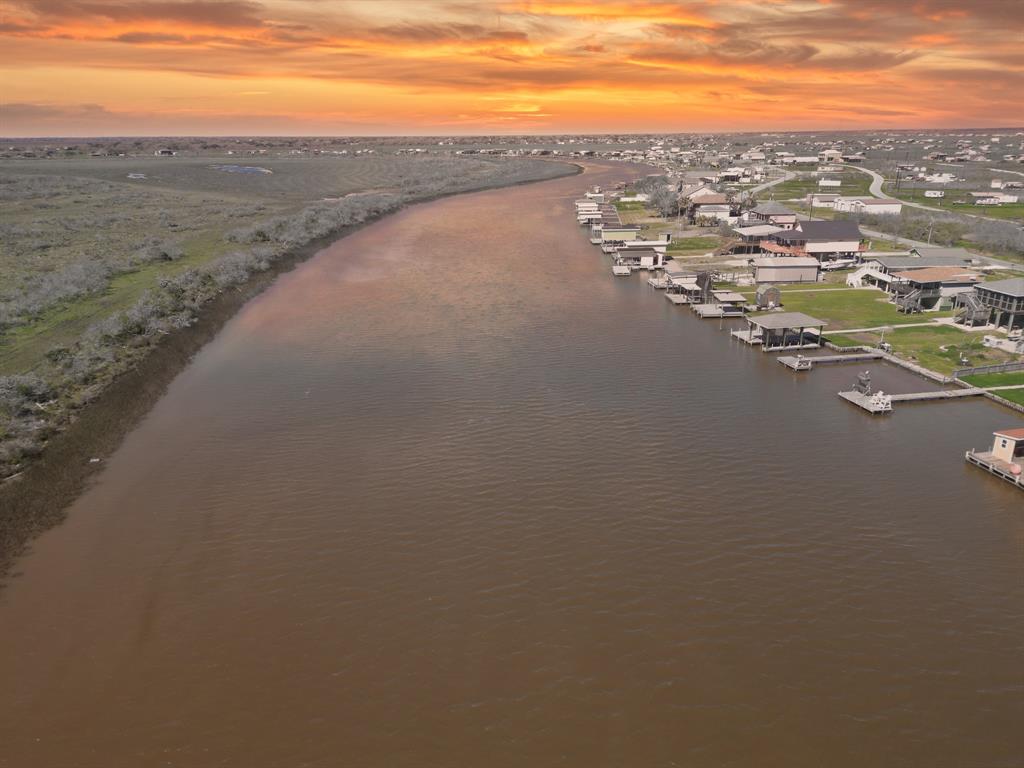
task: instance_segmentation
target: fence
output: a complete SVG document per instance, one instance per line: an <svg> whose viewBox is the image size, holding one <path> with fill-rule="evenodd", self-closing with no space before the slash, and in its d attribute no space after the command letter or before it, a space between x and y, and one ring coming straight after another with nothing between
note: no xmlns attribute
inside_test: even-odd
<svg viewBox="0 0 1024 768"><path fill-rule="evenodd" d="M1024 370L1024 362L1007 362L1009 363L995 364L968 368L956 369L953 373L953 378L959 378L966 376L982 374L1011 372Z"/></svg>

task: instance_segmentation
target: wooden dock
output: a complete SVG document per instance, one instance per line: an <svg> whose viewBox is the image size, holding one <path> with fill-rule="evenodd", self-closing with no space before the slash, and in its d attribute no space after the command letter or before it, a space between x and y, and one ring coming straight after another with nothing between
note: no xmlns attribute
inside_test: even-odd
<svg viewBox="0 0 1024 768"><path fill-rule="evenodd" d="M887 407L877 405L871 395L866 395L856 390L839 392L838 395L845 400L873 414L890 413L892 410L891 404Z"/></svg>
<svg viewBox="0 0 1024 768"><path fill-rule="evenodd" d="M692 303L690 297L685 294L679 293L666 293L665 295L666 299L676 305L684 305Z"/></svg>
<svg viewBox="0 0 1024 768"><path fill-rule="evenodd" d="M892 404L899 402L912 402L939 401L984 395L986 390L979 388L966 388L964 389L944 390L886 395L890 403L888 407L880 406L871 395L866 395L856 390L840 392L837 394L845 400L873 414L882 413L888 413L892 411Z"/></svg>
<svg viewBox="0 0 1024 768"><path fill-rule="evenodd" d="M955 399L972 396L985 395L985 390L981 388L962 388L964 389L946 390L939 390L935 391L899 394L895 394L891 396L893 402L902 402L921 401Z"/></svg>
<svg viewBox="0 0 1024 768"><path fill-rule="evenodd" d="M806 370L806 362L810 361L811 365L843 363L858 362L880 359L884 356L880 353L870 352L866 353L854 353L835 355L809 356L805 357L789 356L779 356L778 362L794 370ZM805 361L802 367L799 361ZM818 345L812 345L815 349Z"/></svg>
<svg viewBox="0 0 1024 768"><path fill-rule="evenodd" d="M1009 463L994 458L991 453L985 452L967 451L965 457L967 461L1008 482L1019 489L1024 491L1024 474L1013 474Z"/></svg>

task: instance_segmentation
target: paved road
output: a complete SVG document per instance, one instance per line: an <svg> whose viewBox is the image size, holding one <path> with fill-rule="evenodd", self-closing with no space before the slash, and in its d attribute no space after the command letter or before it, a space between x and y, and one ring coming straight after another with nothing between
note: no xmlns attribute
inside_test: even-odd
<svg viewBox="0 0 1024 768"><path fill-rule="evenodd" d="M855 165L846 166L865 173L872 177L872 181L869 187L869 191L874 197L882 199L898 199L905 205L923 210L949 214L950 213L957 214L973 218L994 221L1007 221L1002 219L959 211L951 211L894 197L884 192L882 188L885 178L873 170ZM1004 171L1011 173L1017 173L1014 171Z"/></svg>

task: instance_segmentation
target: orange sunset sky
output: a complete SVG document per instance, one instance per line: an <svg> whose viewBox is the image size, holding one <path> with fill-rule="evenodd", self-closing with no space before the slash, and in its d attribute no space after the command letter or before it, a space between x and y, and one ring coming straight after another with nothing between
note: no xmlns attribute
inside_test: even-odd
<svg viewBox="0 0 1024 768"><path fill-rule="evenodd" d="M1024 126L1024 0L697 0L690 2L591 0L440 2L433 0L226 0L2 0L3 89L0 134L11 136L282 134L435 134L778 130Z"/></svg>

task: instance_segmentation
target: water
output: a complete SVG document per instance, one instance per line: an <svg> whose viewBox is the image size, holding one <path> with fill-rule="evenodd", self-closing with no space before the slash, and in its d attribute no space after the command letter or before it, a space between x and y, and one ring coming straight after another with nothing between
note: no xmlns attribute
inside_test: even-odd
<svg viewBox="0 0 1024 768"><path fill-rule="evenodd" d="M588 185L625 178L629 170L596 166L583 177L454 198L408 209L331 246L247 306L178 378L59 527L40 539L0 598L0 766L25 766L1020 766L1024 761L1024 507L1020 493L963 462L964 449L987 446L992 429L1018 424L1014 414L980 400L901 407L889 418L871 418L834 396L856 373L844 365L796 375L647 288L640 277L616 280L570 216L572 200ZM926 384L899 370L875 365L874 382L888 391L915 391Z"/></svg>

